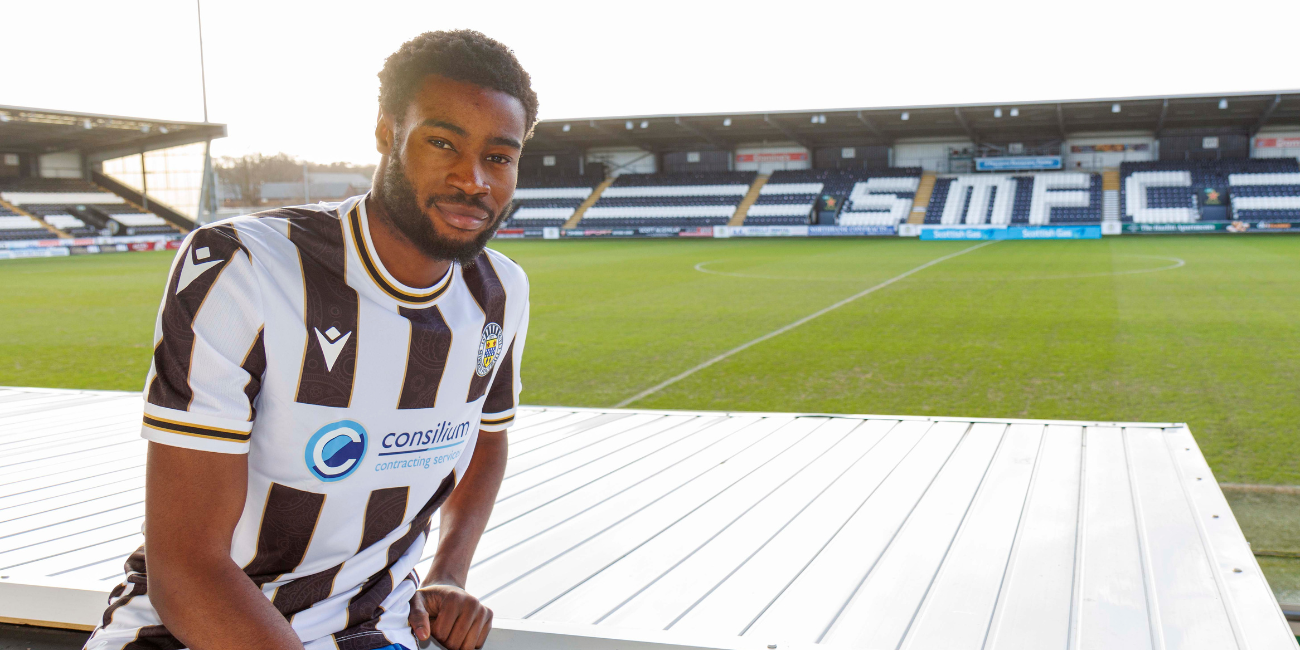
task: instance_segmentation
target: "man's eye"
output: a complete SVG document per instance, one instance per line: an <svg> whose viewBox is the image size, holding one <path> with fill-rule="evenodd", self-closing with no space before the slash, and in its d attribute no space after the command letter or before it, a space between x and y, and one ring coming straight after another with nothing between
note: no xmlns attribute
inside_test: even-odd
<svg viewBox="0 0 1300 650"><path fill-rule="evenodd" d="M488 157L490 161L501 164L508 164L510 161L510 159L504 156L497 155L493 155Z"/></svg>
<svg viewBox="0 0 1300 650"><path fill-rule="evenodd" d="M451 149L453 148L450 143L442 140L434 139L429 142L434 146L440 148Z"/></svg>

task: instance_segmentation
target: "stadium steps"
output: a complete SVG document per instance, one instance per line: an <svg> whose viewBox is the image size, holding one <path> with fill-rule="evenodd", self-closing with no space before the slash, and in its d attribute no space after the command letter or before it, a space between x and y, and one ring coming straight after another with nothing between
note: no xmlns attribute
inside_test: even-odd
<svg viewBox="0 0 1300 650"><path fill-rule="evenodd" d="M936 173L925 171L922 175L919 186L913 201L913 206L907 220L907 224L923 224L925 221L926 212L937 178Z"/></svg>
<svg viewBox="0 0 1300 650"><path fill-rule="evenodd" d="M1102 172L1103 203L1102 207L1103 221L1118 221L1120 217L1119 195L1120 183L1120 173L1118 169L1107 169Z"/></svg>
<svg viewBox="0 0 1300 650"><path fill-rule="evenodd" d="M616 177L610 176L598 185L592 192L578 207L570 218L562 226L562 228L573 228L577 226L585 214L585 212L597 202L604 191L614 183Z"/></svg>
<svg viewBox="0 0 1300 650"><path fill-rule="evenodd" d="M145 196L138 191L115 179L101 172L92 170L90 181L100 190L122 197L125 202L142 213L151 213L165 220L179 233L184 234L198 227L198 223L169 206ZM148 200L152 207L146 210L141 204L144 200Z"/></svg>
<svg viewBox="0 0 1300 650"><path fill-rule="evenodd" d="M43 229L50 231L56 238L71 238L71 236L49 224L39 217L22 209L16 205L10 203L0 198L0 206L16 213L30 218L37 222Z"/></svg>
<svg viewBox="0 0 1300 650"><path fill-rule="evenodd" d="M1111 190L1118 191L1120 188L1120 171L1117 169L1105 169L1102 173L1102 187L1103 191Z"/></svg>
<svg viewBox="0 0 1300 650"><path fill-rule="evenodd" d="M750 207L754 205L760 196L761 188L767 183L770 178L771 174L759 174L755 180L733 214L727 225L730 226L742 226Z"/></svg>

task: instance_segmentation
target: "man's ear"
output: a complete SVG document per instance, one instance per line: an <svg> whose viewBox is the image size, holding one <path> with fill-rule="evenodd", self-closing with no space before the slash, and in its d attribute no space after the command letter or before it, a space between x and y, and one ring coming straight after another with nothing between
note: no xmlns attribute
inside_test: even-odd
<svg viewBox="0 0 1300 650"><path fill-rule="evenodd" d="M381 154L386 156L391 154L393 150L395 131L393 121L385 112L382 107L378 110L377 122L375 132L377 151Z"/></svg>

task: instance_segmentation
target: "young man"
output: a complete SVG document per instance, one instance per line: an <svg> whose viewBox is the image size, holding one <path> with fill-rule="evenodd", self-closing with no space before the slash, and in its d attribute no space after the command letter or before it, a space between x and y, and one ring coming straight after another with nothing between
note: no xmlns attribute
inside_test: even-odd
<svg viewBox="0 0 1300 650"><path fill-rule="evenodd" d="M516 263L483 247L498 226L515 189L519 156L538 109L528 75L506 47L474 31L423 33L389 57L382 72L376 141L382 156L372 193L336 204L279 209L200 228L189 237L173 266L157 322L153 366L147 379L143 436L149 440L144 546L127 560L127 573L86 648L107 650L240 649L374 650L434 638L451 650L481 647L493 614L464 590L469 564L493 505L506 463L506 435L520 392L519 369L528 319L528 281ZM422 583L414 571L440 506L437 553Z"/></svg>

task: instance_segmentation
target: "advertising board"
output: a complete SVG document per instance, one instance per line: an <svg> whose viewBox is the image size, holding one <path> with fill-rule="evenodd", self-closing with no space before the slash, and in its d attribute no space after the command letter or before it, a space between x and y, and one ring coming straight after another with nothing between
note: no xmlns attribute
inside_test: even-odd
<svg viewBox="0 0 1300 650"><path fill-rule="evenodd" d="M1085 226L1037 226L1015 227L974 227L952 226L923 227L919 238L924 241L981 240L1032 240L1055 239L1101 239L1101 228L1098 224Z"/></svg>
<svg viewBox="0 0 1300 650"><path fill-rule="evenodd" d="M1128 234L1180 234L1215 233L1300 233L1300 223L1257 221L1223 221L1219 222L1169 223L1123 223L1123 233Z"/></svg>
<svg viewBox="0 0 1300 650"><path fill-rule="evenodd" d="M1010 171L1033 170L1055 170L1062 169L1062 156L1011 156L1009 157L983 157L975 159L976 171Z"/></svg>
<svg viewBox="0 0 1300 650"><path fill-rule="evenodd" d="M809 236L851 237L864 236L894 236L898 235L896 226L890 225L860 226L820 225L812 225L807 227Z"/></svg>

